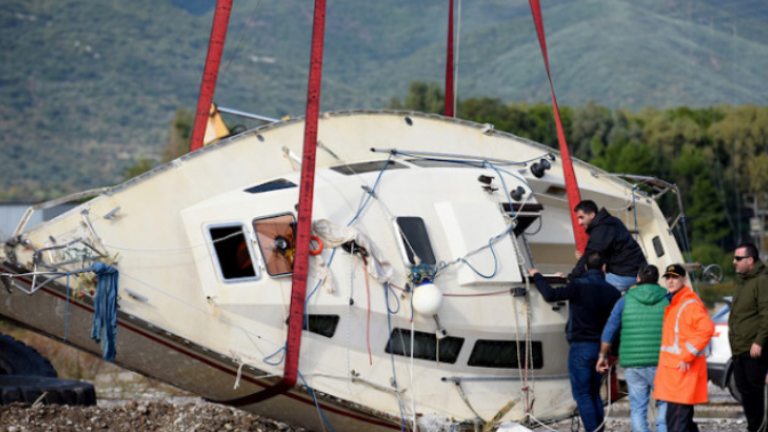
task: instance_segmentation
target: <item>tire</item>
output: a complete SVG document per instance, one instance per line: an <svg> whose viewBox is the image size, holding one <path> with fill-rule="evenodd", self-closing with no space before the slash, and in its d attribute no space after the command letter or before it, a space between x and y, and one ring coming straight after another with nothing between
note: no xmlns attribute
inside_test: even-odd
<svg viewBox="0 0 768 432"><path fill-rule="evenodd" d="M6 335L0 334L0 376L7 375L16 375L50 377L55 378L58 376L50 361L41 355L34 349Z"/></svg>
<svg viewBox="0 0 768 432"><path fill-rule="evenodd" d="M97 404L95 390L92 384L83 382L48 377L5 375L0 377L0 404L5 405L16 402L23 402L32 404L39 400L45 404L51 404L89 406Z"/></svg>
<svg viewBox="0 0 768 432"><path fill-rule="evenodd" d="M735 379L733 371L731 371L728 378L727 387L730 393L733 397L735 399L740 403L742 402L741 394L736 386Z"/></svg>

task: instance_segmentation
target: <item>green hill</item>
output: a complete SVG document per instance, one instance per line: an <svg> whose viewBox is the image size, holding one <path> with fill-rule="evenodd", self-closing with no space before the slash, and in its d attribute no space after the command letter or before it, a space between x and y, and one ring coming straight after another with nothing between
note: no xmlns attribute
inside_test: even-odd
<svg viewBox="0 0 768 432"><path fill-rule="evenodd" d="M120 2L116 0L4 0L0 7L0 197L43 197L117 182L123 169L142 157L158 157L167 139L168 126L179 107L194 108L204 64L215 1L209 0L172 0ZM650 0L574 0L551 2L544 11L551 65L560 105L580 106L591 100L608 107L638 110L644 107L705 106L716 103L768 105L768 88L764 84L768 61L768 4L756 0L661 2ZM334 0L328 6L321 109L381 108L394 96L403 97L413 80L443 82L447 2ZM303 115L314 2L303 0L249 0L235 2L215 100L222 105L270 116ZM549 92L527 1L478 0L462 3L458 64L458 97L494 96L507 101L548 101Z"/></svg>

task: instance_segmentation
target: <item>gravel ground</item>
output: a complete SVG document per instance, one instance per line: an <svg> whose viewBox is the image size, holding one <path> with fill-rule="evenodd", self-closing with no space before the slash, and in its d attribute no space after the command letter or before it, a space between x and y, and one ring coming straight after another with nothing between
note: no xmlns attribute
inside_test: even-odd
<svg viewBox="0 0 768 432"><path fill-rule="evenodd" d="M294 427L236 409L206 402L199 398L172 390L152 388L130 393L99 390L100 401L97 407L72 407L52 405L43 405L32 407L27 404L14 404L0 407L0 432L70 432L122 431L172 432L257 431L264 432L283 431L310 432L303 429ZM696 420L702 432L733 432L746 430L746 425L741 408L724 390L710 386L711 404L696 407ZM631 432L628 403L624 401L612 405L606 431ZM565 420L536 430L572 431L572 420Z"/></svg>

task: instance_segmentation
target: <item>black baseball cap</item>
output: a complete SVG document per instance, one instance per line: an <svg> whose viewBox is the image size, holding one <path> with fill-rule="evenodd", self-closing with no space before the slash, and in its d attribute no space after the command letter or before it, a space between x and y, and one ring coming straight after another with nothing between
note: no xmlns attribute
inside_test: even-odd
<svg viewBox="0 0 768 432"><path fill-rule="evenodd" d="M673 264L666 267L663 277L666 278L670 276L681 277L686 277L686 272L683 266L679 264Z"/></svg>

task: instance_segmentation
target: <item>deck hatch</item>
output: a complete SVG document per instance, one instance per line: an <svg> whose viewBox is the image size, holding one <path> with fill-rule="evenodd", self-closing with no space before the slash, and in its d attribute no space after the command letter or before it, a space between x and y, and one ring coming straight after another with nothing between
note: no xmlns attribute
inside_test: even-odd
<svg viewBox="0 0 768 432"><path fill-rule="evenodd" d="M272 191L293 188L297 187L296 184L286 179L280 179L274 180L258 185L243 190L248 193L255 194Z"/></svg>
<svg viewBox="0 0 768 432"><path fill-rule="evenodd" d="M432 333L420 332L416 331L413 343L413 358L436 361L452 364L456 362L464 342L464 338L448 336L439 340L439 359L438 356L438 341L436 335ZM410 357L411 355L411 330L396 328L392 332L385 350L388 353Z"/></svg>
<svg viewBox="0 0 768 432"><path fill-rule="evenodd" d="M473 349L468 362L469 366L479 367L500 368L518 369L520 365L524 365L526 353L526 345L525 341L506 340L478 340ZM531 343L532 347L532 361L534 370L543 368L543 356L542 343L535 341ZM518 364L518 342L522 356Z"/></svg>
<svg viewBox="0 0 768 432"><path fill-rule="evenodd" d="M247 242L243 224L230 224L228 225L220 225L210 226L208 229L209 238L212 243L215 254L217 268L222 279L227 282L238 282L258 279L258 275L253 263L253 256Z"/></svg>
<svg viewBox="0 0 768 432"><path fill-rule="evenodd" d="M422 218L418 217L405 217L397 217L395 221L402 240L401 245L401 249L407 261L412 265L416 264L414 253L420 260L420 262L428 265L436 265L436 260L426 226Z"/></svg>
<svg viewBox="0 0 768 432"><path fill-rule="evenodd" d="M318 334L329 338L333 337L337 328L340 319L339 315L330 315L308 314L303 329L309 332Z"/></svg>

